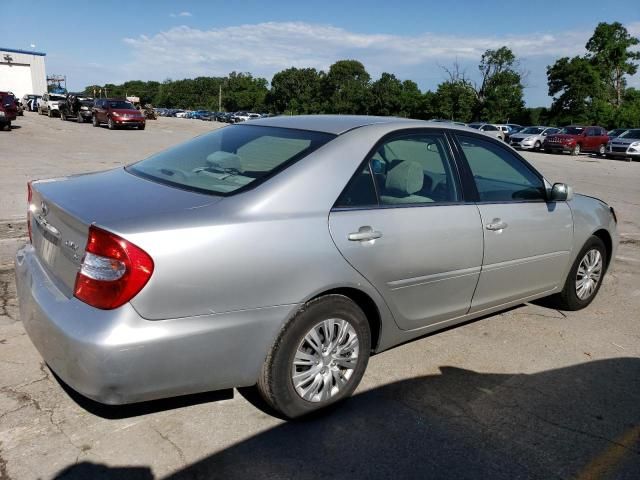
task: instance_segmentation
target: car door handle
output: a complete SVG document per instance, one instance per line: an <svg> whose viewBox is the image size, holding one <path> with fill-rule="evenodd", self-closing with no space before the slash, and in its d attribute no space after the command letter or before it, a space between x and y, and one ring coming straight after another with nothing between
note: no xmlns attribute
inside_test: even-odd
<svg viewBox="0 0 640 480"><path fill-rule="evenodd" d="M487 230L496 231L502 230L508 227L507 223L502 221L498 218L494 218L492 222L492 223L487 224L485 227Z"/></svg>
<svg viewBox="0 0 640 480"><path fill-rule="evenodd" d="M358 232L348 233L348 240L353 241L365 241L374 240L382 237L382 233L378 231L373 230L371 226L364 226L360 227Z"/></svg>

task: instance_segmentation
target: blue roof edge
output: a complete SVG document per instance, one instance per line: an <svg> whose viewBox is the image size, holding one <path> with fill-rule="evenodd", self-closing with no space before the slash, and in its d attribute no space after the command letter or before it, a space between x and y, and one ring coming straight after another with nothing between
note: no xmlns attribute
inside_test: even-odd
<svg viewBox="0 0 640 480"><path fill-rule="evenodd" d="M13 53L26 54L40 56L46 56L46 53L33 51L23 50L19 49L15 49L0 47L0 51L8 52Z"/></svg>

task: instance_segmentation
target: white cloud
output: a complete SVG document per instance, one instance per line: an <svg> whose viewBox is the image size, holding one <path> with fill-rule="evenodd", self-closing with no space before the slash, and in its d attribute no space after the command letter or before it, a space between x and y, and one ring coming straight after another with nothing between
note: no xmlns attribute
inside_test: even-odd
<svg viewBox="0 0 640 480"><path fill-rule="evenodd" d="M426 33L415 35L367 34L353 32L332 26L297 22L267 22L203 30L186 26L177 26L150 36L144 35L123 40L131 49L133 62L125 66L128 78L156 79L173 78L190 78L200 75L225 75L233 70L247 72L270 79L275 72L291 67L312 67L325 70L338 59L353 58L360 60L374 77L385 71L395 73L402 78L411 78L422 84L437 82L443 78L443 72L437 65L450 65L455 59L470 67L469 71L475 73L475 66L485 50L507 45L522 59L525 66L535 66L541 79L531 88L540 88L546 98L546 84L543 68L559 57L583 54L585 44L593 30L563 31L553 33L467 36L463 35ZM640 22L634 22L628 26L631 33L640 32Z"/></svg>
<svg viewBox="0 0 640 480"><path fill-rule="evenodd" d="M173 13L172 12L169 16L173 18L180 17L192 17L192 13L187 11L184 11L177 14Z"/></svg>

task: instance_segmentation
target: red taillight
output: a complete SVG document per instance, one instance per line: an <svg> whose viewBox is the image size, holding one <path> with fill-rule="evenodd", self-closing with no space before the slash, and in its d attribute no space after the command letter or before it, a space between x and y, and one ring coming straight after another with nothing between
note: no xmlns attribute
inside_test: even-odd
<svg viewBox="0 0 640 480"><path fill-rule="evenodd" d="M141 249L133 244L110 232L91 225L82 266L76 277L74 296L92 306L102 309L114 309L128 302L143 288L150 278L154 268L153 261L149 255Z"/></svg>
<svg viewBox="0 0 640 480"><path fill-rule="evenodd" d="M32 187L32 181L28 181L27 184L27 188L28 192L27 197L28 202L27 223L29 238L29 242L32 243L32 238L31 215L31 203L33 194Z"/></svg>

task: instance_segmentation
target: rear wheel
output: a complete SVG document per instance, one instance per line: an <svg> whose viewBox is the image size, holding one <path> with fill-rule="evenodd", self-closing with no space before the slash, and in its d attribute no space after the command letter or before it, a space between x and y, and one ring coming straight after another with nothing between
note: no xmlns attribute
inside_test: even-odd
<svg viewBox="0 0 640 480"><path fill-rule="evenodd" d="M9 131L11 131L11 121L7 121L4 125L3 124L1 129Z"/></svg>
<svg viewBox="0 0 640 480"><path fill-rule="evenodd" d="M80 114L82 113L78 113L77 116L77 123L84 123L84 119L82 115Z"/></svg>
<svg viewBox="0 0 640 480"><path fill-rule="evenodd" d="M258 392L270 406L288 418L299 417L335 403L351 395L361 380L368 362L371 345L371 335L368 322L362 310L347 297L340 295L328 295L311 301L304 306L293 319L288 322L280 333L265 361L257 385Z"/></svg>
<svg viewBox="0 0 640 480"><path fill-rule="evenodd" d="M560 309L572 311L579 310L586 307L592 302L600 288L606 269L606 263L607 253L606 248L602 240L595 236L591 236L587 241L576 258L567 277L562 291L552 297L552 298Z"/></svg>
<svg viewBox="0 0 640 480"><path fill-rule="evenodd" d="M65 114L61 111L59 112L60 114L60 118L63 122L64 120L65 122L66 118Z"/></svg>
<svg viewBox="0 0 640 480"><path fill-rule="evenodd" d="M97 115L94 114L92 117L92 125L95 127L99 127L100 125L99 121L98 120Z"/></svg>
<svg viewBox="0 0 640 480"><path fill-rule="evenodd" d="M47 111L47 116L50 118L54 117L53 116L52 111L50 108Z"/></svg>

